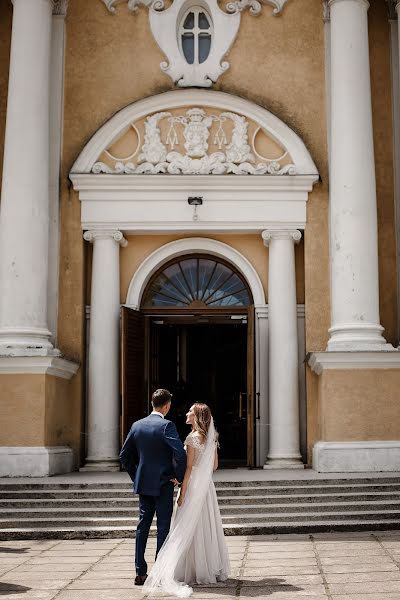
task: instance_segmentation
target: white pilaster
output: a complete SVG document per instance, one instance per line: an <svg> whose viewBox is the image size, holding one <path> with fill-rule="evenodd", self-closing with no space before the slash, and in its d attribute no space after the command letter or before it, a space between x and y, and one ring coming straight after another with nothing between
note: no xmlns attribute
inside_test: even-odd
<svg viewBox="0 0 400 600"><path fill-rule="evenodd" d="M268 302L269 310L269 419L270 427L268 461L264 468L302 468L300 449L299 403L297 315L295 259L294 244L302 238L299 230L267 230L262 233L264 242L269 248Z"/></svg>
<svg viewBox="0 0 400 600"><path fill-rule="evenodd" d="M385 350L393 348L385 343L379 315L378 255L376 191L372 120L367 13L369 6L368 0L330 0L331 44L331 145L330 168L330 241L331 263L331 324L328 350Z"/></svg>
<svg viewBox="0 0 400 600"><path fill-rule="evenodd" d="M256 367L255 371L256 377L256 401L257 405L256 410L256 465L261 466L265 463L268 451L269 424L268 395L268 305L260 305L255 307L256 325L255 337L256 345Z"/></svg>
<svg viewBox="0 0 400 600"><path fill-rule="evenodd" d="M13 0L14 9L13 18L4 160L0 225L0 355L45 355L53 352L47 320L48 245L49 235L49 96L52 13L52 0Z"/></svg>
<svg viewBox="0 0 400 600"><path fill-rule="evenodd" d="M49 191L50 195L49 210L49 257L48 280L48 326L52 336L51 340L53 344L57 345L57 328L59 281L59 268L60 220L60 176L62 152L63 118L64 74L65 28L65 20L68 4L68 0L54 0L52 23L50 78L50 95L51 99L50 110L50 172Z"/></svg>
<svg viewBox="0 0 400 600"><path fill-rule="evenodd" d="M87 428L88 442L86 465L82 470L101 471L119 470L119 360L119 332L120 286L119 247L127 244L121 232L116 230L107 231L87 231L84 235L85 240L93 243L92 279L91 286L91 312L89 354L89 379Z"/></svg>

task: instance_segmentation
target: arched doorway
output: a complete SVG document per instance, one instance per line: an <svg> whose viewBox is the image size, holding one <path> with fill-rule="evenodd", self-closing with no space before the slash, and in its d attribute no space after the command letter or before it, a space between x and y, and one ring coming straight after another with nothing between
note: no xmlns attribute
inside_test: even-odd
<svg viewBox="0 0 400 600"><path fill-rule="evenodd" d="M221 439L220 460L227 466L254 465L255 432L254 381L254 309L253 298L249 285L239 270L228 261L210 254L198 252L173 258L156 270L149 280L143 293L139 312L124 306L122 343L123 393L122 423L124 436L132 421L148 414L152 392L159 387L165 387L173 393L173 403L170 415L183 439L187 433L186 412L194 402L205 402L211 407Z"/></svg>
<svg viewBox="0 0 400 600"><path fill-rule="evenodd" d="M135 236L160 234L212 236L216 234L263 235L262 240L277 239L283 234L291 253L295 235L306 228L308 196L318 178L318 171L302 140L285 123L265 109L246 100L220 92L200 90L178 90L140 100L119 111L95 133L73 165L70 176L81 203L81 222L85 240L93 244L93 259L88 364L87 436L88 444L86 468L118 468L118 455L121 438L119 418L119 355L117 350L119 337L119 301L120 248L134 243ZM277 431L276 424L269 421L268 404L281 408L287 404L287 394L275 389L270 395L269 364L283 364L288 350L278 339L271 349L268 345L270 323L277 323L278 310L270 317L262 286L254 268L240 253L222 243L212 255L227 259L239 269L251 289L255 310L257 413L257 465L263 465L267 457L270 431ZM146 286L156 269L174 257L167 244L142 262L129 288L126 304L137 311L135 327L144 333L135 340L143 340L132 350L139 362L145 355L145 318L141 306ZM285 465L299 460L297 433L298 399L295 368L289 379L292 384L291 427L283 427L288 434L284 448L272 456L273 462L282 459ZM210 250L197 242L200 238L181 240L174 256ZM296 343L295 310L290 310L291 365L296 365ZM282 276L294 278L293 263L285 261ZM192 134L201 128L199 143L193 143ZM199 201L198 212L191 202L194 197ZM290 297L291 308L295 307L295 294ZM194 239L196 247L189 247Z"/></svg>

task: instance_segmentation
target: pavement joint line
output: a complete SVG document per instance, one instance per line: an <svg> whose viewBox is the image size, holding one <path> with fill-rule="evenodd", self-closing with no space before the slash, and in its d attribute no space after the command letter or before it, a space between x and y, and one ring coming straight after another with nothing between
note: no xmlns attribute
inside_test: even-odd
<svg viewBox="0 0 400 600"><path fill-rule="evenodd" d="M43 552L49 550L51 550L56 546L60 544L62 540L54 540L54 544L45 550L41 550L41 553L37 556L29 556L26 561L22 562L17 565L15 565L10 569L4 573L3 572L2 577L6 576L12 572L15 569L23 565L26 565L31 560L34 558L40 557ZM30 540L26 540L28 544Z"/></svg>
<svg viewBox="0 0 400 600"><path fill-rule="evenodd" d="M399 560L396 560L392 554L389 551L383 544L381 538L380 540L379 536L374 533L370 534L384 551L385 553L391 560L400 571L400 557L399 555Z"/></svg>
<svg viewBox="0 0 400 600"><path fill-rule="evenodd" d="M241 588L243 584L243 579L244 573L247 561L247 557L249 552L250 544L250 540L247 536L245 548L244 552L243 557L237 578L237 582L235 591L235 595L236 597L240 597L241 593Z"/></svg>
<svg viewBox="0 0 400 600"><path fill-rule="evenodd" d="M315 542L314 536L311 533L309 536L312 546L317 564L323 583L327 597L329 600L333 600L333 597L330 591L329 585L326 576L324 572L323 566L318 552L318 549Z"/></svg>
<svg viewBox="0 0 400 600"><path fill-rule="evenodd" d="M57 591L56 595L52 597L52 600L56 600L60 595L63 591L67 591L69 586L74 583L78 580L84 575L91 571L92 568L99 563L123 543L123 540L119 541L114 547L108 550L104 555L100 557L93 563L84 571L71 580L64 586Z"/></svg>

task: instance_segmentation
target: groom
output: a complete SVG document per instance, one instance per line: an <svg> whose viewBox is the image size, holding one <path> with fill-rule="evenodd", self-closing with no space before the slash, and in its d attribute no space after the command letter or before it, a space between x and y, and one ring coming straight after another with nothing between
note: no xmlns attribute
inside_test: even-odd
<svg viewBox="0 0 400 600"><path fill-rule="evenodd" d="M133 423L120 454L120 459L134 483L134 492L139 494L139 519L136 532L135 565L136 569L135 585L143 585L147 577L147 565L144 556L150 528L155 512L157 517L157 555L169 532L173 508L173 502L174 484L182 482L186 468L186 453L174 424L165 418L171 406L171 393L164 389L157 389L152 396L153 411L149 416Z"/></svg>

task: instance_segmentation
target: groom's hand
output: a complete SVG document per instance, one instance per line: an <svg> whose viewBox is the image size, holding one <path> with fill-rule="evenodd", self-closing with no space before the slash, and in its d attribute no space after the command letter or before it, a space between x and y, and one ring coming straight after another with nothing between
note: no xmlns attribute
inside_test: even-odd
<svg viewBox="0 0 400 600"><path fill-rule="evenodd" d="M176 478L174 479L170 479L170 483L171 482L173 483L175 487L180 485L180 481L179 483Z"/></svg>

